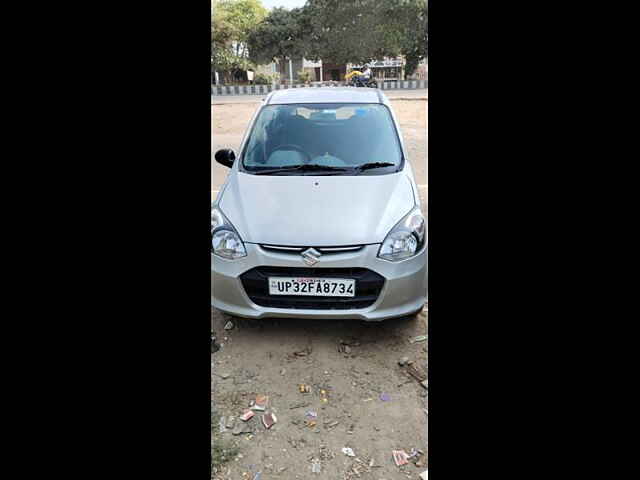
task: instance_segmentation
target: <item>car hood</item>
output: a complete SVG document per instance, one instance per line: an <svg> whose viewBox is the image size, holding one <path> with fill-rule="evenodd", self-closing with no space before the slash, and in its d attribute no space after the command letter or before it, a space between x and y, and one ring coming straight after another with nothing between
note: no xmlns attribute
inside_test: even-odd
<svg viewBox="0 0 640 480"><path fill-rule="evenodd" d="M394 225L414 207L414 194L410 179L403 172L387 175L339 176L283 176L253 175L234 171L230 176L219 203L221 210L234 226L245 242L289 246L338 246L381 243Z"/></svg>

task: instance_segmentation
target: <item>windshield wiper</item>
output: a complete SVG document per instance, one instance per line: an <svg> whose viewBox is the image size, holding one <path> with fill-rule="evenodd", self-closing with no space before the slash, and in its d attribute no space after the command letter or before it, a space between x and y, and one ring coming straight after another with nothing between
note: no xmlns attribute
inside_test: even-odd
<svg viewBox="0 0 640 480"><path fill-rule="evenodd" d="M294 166L287 167L283 167L272 169L257 171L254 173L257 175L267 175L277 173L283 173L297 171L337 171L335 172L351 170L347 168L327 166L326 165L308 164L302 164Z"/></svg>
<svg viewBox="0 0 640 480"><path fill-rule="evenodd" d="M356 166L355 169L359 172L370 169L383 167L394 166L397 164L386 162L372 162L370 163L366 163L362 165Z"/></svg>
<svg viewBox="0 0 640 480"><path fill-rule="evenodd" d="M318 171L335 172L352 171L361 172L365 170L383 167L394 166L397 164L386 162L373 162L353 167L348 168L342 167L334 167L325 165L311 164L304 164L293 166L283 167L265 170L254 171L256 175L266 175L302 171Z"/></svg>

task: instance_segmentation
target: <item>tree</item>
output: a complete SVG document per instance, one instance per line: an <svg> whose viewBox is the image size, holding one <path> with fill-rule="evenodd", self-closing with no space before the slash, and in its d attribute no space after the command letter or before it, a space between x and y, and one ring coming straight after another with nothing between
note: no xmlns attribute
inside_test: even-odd
<svg viewBox="0 0 640 480"><path fill-rule="evenodd" d="M311 60L323 59L337 63L366 63L376 59L404 55L406 59L405 74L412 74L421 60L427 56L427 1L422 0L308 0L303 8L290 10L279 8L274 9L247 37L250 59L257 63L265 63L277 60L284 62L288 58L304 57Z"/></svg>
<svg viewBox="0 0 640 480"><path fill-rule="evenodd" d="M298 79L302 82L305 83L309 83L311 80L311 72L303 70L301 70L297 72Z"/></svg>
<svg viewBox="0 0 640 480"><path fill-rule="evenodd" d="M385 27L385 18L379 15L382 4L386 4L389 0L382 2L378 0L309 0L305 7L305 25L307 33L307 49L309 57L313 59L323 58L328 59L336 63L364 63L376 58L387 56L396 56L399 52L398 42L394 40L392 33Z"/></svg>
<svg viewBox="0 0 640 480"><path fill-rule="evenodd" d="M409 75L413 74L421 60L427 57L428 51L428 31L427 4L426 0L397 0L391 3L389 14L388 29L399 33L397 39L401 54L405 57L405 74Z"/></svg>
<svg viewBox="0 0 640 480"><path fill-rule="evenodd" d="M227 79L240 71L248 70L251 66L251 62L248 56L247 39L251 32L267 15L267 11L258 0L213 0L213 12L211 21L212 29L212 57L211 61L213 69L224 73Z"/></svg>
<svg viewBox="0 0 640 480"><path fill-rule="evenodd" d="M408 74L413 73L419 62L426 57L427 21L427 0L307 0L302 17L306 53L309 59L327 58L337 63L365 63L375 59L405 55L407 61L406 70Z"/></svg>
<svg viewBox="0 0 640 480"><path fill-rule="evenodd" d="M256 63L267 63L278 60L283 62L288 58L297 58L305 55L305 46L302 17L304 12L300 8L289 10L282 8L274 8L264 20L249 34L248 41L250 59Z"/></svg>

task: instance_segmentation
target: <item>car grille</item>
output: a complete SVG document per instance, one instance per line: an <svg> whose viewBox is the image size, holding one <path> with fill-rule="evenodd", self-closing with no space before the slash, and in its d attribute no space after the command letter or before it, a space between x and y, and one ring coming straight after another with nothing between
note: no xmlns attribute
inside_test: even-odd
<svg viewBox="0 0 640 480"><path fill-rule="evenodd" d="M253 303L261 306L274 308L297 309L337 310L359 309L371 306L378 298L384 284L384 277L370 270L362 268L303 268L281 267L256 267L244 273L239 277L247 294ZM339 278L352 279L356 280L356 291L354 297L325 297L305 296L269 295L268 280L269 276L274 277L281 276L302 277Z"/></svg>
<svg viewBox="0 0 640 480"><path fill-rule="evenodd" d="M301 253L309 248L313 248L322 254L353 252L359 251L363 249L365 245L357 245L333 247L297 247L285 246L267 245L263 244L259 246L265 250L280 253L300 254Z"/></svg>

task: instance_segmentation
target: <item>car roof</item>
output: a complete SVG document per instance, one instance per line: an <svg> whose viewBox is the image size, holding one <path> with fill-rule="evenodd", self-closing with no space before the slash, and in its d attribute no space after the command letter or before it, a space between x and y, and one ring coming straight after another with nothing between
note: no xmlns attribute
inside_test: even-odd
<svg viewBox="0 0 640 480"><path fill-rule="evenodd" d="M273 91L265 98L265 104L269 105L274 104L326 103L367 103L388 104L388 101L384 93L377 89L348 87L343 88L335 87L303 87Z"/></svg>

